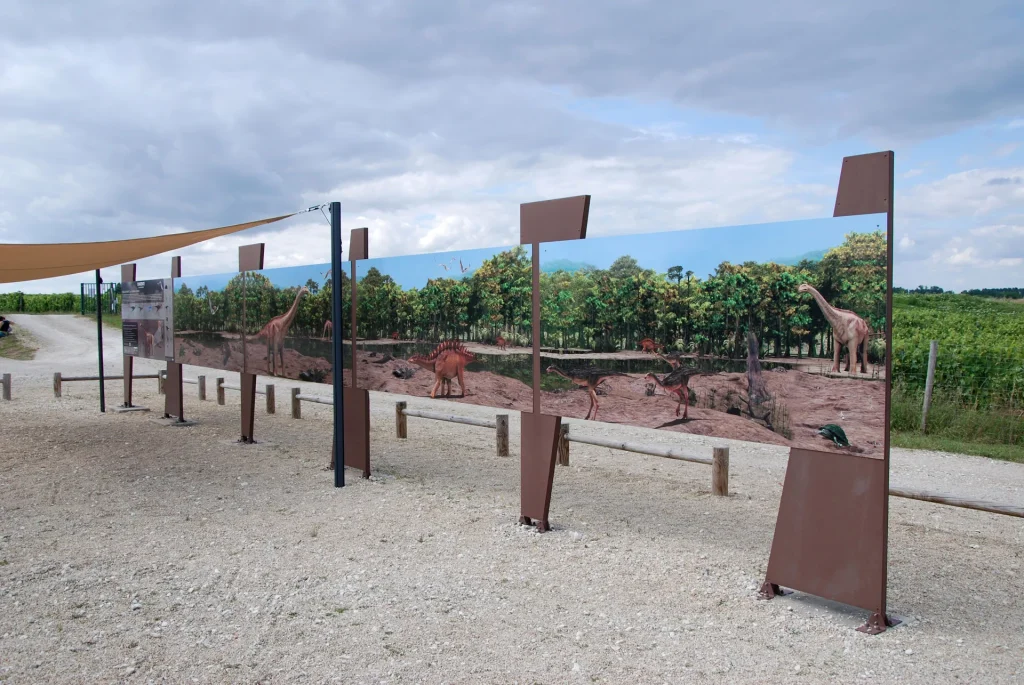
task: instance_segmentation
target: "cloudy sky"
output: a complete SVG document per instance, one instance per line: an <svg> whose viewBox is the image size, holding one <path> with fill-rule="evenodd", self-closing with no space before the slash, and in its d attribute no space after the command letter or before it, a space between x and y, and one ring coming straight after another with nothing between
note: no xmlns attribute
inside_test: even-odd
<svg viewBox="0 0 1024 685"><path fill-rule="evenodd" d="M896 150L896 285L955 288L1024 285L1024 4L1018 2L919 0L828 3L812 0L724 3L577 0L306 2L186 0L164 3L81 0L74 2L8 2L0 6L0 242L63 242L137 237L224 225L287 212L335 199L343 203L344 227L369 226L372 257L509 244L517 242L519 202L591 193L590 236L830 216L842 156L888 149ZM328 225L318 213L182 251L186 275L234 270L238 244L266 241L268 267L328 261ZM85 275L0 287L31 292L77 289ZM168 254L140 262L140 277L164 276L170 264Z"/></svg>

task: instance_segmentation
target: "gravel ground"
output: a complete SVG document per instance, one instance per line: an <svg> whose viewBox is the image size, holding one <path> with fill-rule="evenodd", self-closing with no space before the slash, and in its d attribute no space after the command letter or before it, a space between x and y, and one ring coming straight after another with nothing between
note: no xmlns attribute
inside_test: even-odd
<svg viewBox="0 0 1024 685"><path fill-rule="evenodd" d="M730 498L710 497L710 468L573 444L570 467L556 469L551 533L539 534L518 524L518 414L511 413L512 458L496 458L492 431L410 418L408 441L394 439L393 401L425 408L430 400L371 393L373 478L367 482L349 470L345 489L334 489L325 464L330 446L329 407L305 404L301 421L257 411L257 446L238 445L238 393L228 392L227 407L197 400L195 386L186 386L186 415L200 422L189 428L163 427L148 414L98 414L95 384L69 383L59 401L51 395L52 372L87 373L96 366L89 322L67 317L20 317L44 348L35 362L0 362L0 370L14 374L14 402L0 402L4 449L0 457L0 683L166 682L687 683L861 682L865 681L1003 683L1024 681L1024 612L1021 520L894 498L890 516L889 610L906 622L874 638L854 631L867 615L798 593L766 603L755 598L766 566L786 461L786 449L731 443ZM896 450L892 484L947 491L1007 502L1024 502L1024 466L965 456ZM664 433L575 422L575 430L665 443ZM163 404L152 380L137 382L138 403L158 409ZM119 367L118 339L106 349L110 373ZM710 439L672 435L672 444L711 445ZM120 381L106 385L111 406L120 399ZM286 408L287 387L303 383L278 383L278 405ZM488 415L488 409L461 404L459 413ZM186 367L186 376L217 373Z"/></svg>

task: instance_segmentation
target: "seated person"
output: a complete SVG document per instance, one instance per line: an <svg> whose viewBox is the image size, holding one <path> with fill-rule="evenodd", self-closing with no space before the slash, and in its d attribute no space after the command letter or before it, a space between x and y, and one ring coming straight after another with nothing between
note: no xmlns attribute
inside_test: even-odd
<svg viewBox="0 0 1024 685"><path fill-rule="evenodd" d="M0 315L0 338L7 336L11 334L11 328L12 322L4 317Z"/></svg>

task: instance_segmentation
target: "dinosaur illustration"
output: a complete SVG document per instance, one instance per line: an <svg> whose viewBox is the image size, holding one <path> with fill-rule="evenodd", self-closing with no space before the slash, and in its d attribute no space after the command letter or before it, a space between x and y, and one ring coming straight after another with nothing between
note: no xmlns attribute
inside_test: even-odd
<svg viewBox="0 0 1024 685"><path fill-rule="evenodd" d="M435 383L430 394L431 399L436 397L437 390L444 383L447 389L444 396L450 396L451 390L451 380L457 377L460 385L461 396L465 397L467 393L464 377L464 372L466 364L475 359L474 355L466 350L462 344L454 340L441 342L428 356L416 355L410 357L407 361L435 373Z"/></svg>
<svg viewBox="0 0 1024 685"><path fill-rule="evenodd" d="M206 297L208 305L211 315L215 315L219 307L215 306L214 305L211 298L211 293L207 290Z"/></svg>
<svg viewBox="0 0 1024 685"><path fill-rule="evenodd" d="M461 258L459 260L459 264L461 273L466 273L469 269L470 265L463 266L463 264Z"/></svg>
<svg viewBox="0 0 1024 685"><path fill-rule="evenodd" d="M499 334L496 339L496 344L499 349L506 350L507 342L503 336Z"/></svg>
<svg viewBox="0 0 1024 685"><path fill-rule="evenodd" d="M665 355L655 352L656 356L669 364L672 369L676 369L680 366L682 357L681 353L677 352Z"/></svg>
<svg viewBox="0 0 1024 685"><path fill-rule="evenodd" d="M327 320L324 324L323 330L322 337L327 338L329 333L333 336L333 324L332 320Z"/></svg>
<svg viewBox="0 0 1024 685"><path fill-rule="evenodd" d="M667 392L674 393L678 398L678 402L675 415L679 417L679 407L683 405L683 420L688 418L689 389L688 385L690 377L701 374L700 368L694 367L678 368L661 378L652 373L646 375L644 380L650 380Z"/></svg>
<svg viewBox="0 0 1024 685"><path fill-rule="evenodd" d="M568 380L581 387L586 387L590 396L591 404L584 420L596 419L599 407L596 390L597 386L609 378L617 376L628 376L628 374L594 367L564 370L557 366L551 365L546 369L546 373L554 373ZM591 410L594 415L591 417Z"/></svg>
<svg viewBox="0 0 1024 685"><path fill-rule="evenodd" d="M281 371L284 372L284 358L283 351L285 335L296 315L300 299L310 291L304 286L299 288L293 303L287 312L273 318L254 336L254 340L261 338L266 339L268 351L267 355L269 369L272 376L277 376L276 357L279 353L281 361Z"/></svg>
<svg viewBox="0 0 1024 685"><path fill-rule="evenodd" d="M831 306L815 288L806 283L798 286L798 292L811 294L825 317L832 326L833 334L834 362L832 372L839 372L841 347L846 346L849 353L846 366L846 371L856 373L858 357L862 359L861 372L867 374L867 351L869 338L871 331L865 320L852 311Z"/></svg>
<svg viewBox="0 0 1024 685"><path fill-rule="evenodd" d="M639 342L641 351L647 353L651 353L664 348L664 344L656 343L652 338L644 338Z"/></svg>
<svg viewBox="0 0 1024 685"><path fill-rule="evenodd" d="M396 340L396 342L399 338L399 334L397 331L393 331L395 332L392 332L390 337L394 340Z"/></svg>

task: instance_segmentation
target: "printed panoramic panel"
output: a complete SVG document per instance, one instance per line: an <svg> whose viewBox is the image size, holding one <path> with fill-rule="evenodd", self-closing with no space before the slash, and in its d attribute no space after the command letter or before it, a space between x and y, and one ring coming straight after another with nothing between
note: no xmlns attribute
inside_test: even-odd
<svg viewBox="0 0 1024 685"><path fill-rule="evenodd" d="M528 246L513 246L363 260L357 261L356 286L358 307L357 314L356 386L365 389L522 411L532 411L532 249Z"/></svg>
<svg viewBox="0 0 1024 685"><path fill-rule="evenodd" d="M121 282L122 300L121 308L123 349L125 355L160 360L173 360L174 320L174 297L172 279L153 279L142 281Z"/></svg>
<svg viewBox="0 0 1024 685"><path fill-rule="evenodd" d="M174 362L236 372L243 371L244 351L242 345L242 336L244 332L242 274L234 272L175 278L174 308L177 327L174 338Z"/></svg>
<svg viewBox="0 0 1024 685"><path fill-rule="evenodd" d="M330 384L333 380L333 360L331 308L332 282L330 264L316 264L246 272L184 277L180 279L175 301L179 333L176 337L177 361L212 368ZM344 321L348 322L351 309L347 270L351 264L344 262L342 288ZM349 337L350 325L342 325L342 335ZM346 339L345 348L351 348Z"/></svg>
<svg viewBox="0 0 1024 685"><path fill-rule="evenodd" d="M268 269L248 273L246 372L318 383L332 384L334 367L332 305L333 282L330 263ZM343 339L343 383L350 386L351 352L351 316L350 261L342 262L342 319L339 332Z"/></svg>
<svg viewBox="0 0 1024 685"><path fill-rule="evenodd" d="M541 245L541 409L543 413L711 436L828 451L882 456L885 432L885 343L888 248L885 214L553 242Z"/></svg>

